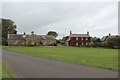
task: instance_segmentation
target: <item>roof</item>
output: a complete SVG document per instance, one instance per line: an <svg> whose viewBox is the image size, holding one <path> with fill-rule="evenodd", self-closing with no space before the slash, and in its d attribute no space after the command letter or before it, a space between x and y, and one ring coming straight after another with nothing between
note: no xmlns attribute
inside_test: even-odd
<svg viewBox="0 0 120 80"><path fill-rule="evenodd" d="M103 36L101 39L101 41L105 41L108 36Z"/></svg>
<svg viewBox="0 0 120 80"><path fill-rule="evenodd" d="M108 38L114 38L118 37L118 35L111 35L109 36L103 36L101 39L101 41L104 41ZM119 37L120 37L120 36L119 36Z"/></svg>
<svg viewBox="0 0 120 80"><path fill-rule="evenodd" d="M54 36L46 35L37 35L40 37L37 39L46 40L54 40L56 38Z"/></svg>
<svg viewBox="0 0 120 80"><path fill-rule="evenodd" d="M25 36L24 38L24 34L9 34L11 40L12 39L20 39L21 40L27 38L32 36L30 35L25 35ZM36 35L36 38L42 40L52 40L56 38L54 36L44 35Z"/></svg>
<svg viewBox="0 0 120 80"><path fill-rule="evenodd" d="M72 34L69 36L74 37L91 37L87 34Z"/></svg>
<svg viewBox="0 0 120 80"><path fill-rule="evenodd" d="M21 39L19 40L25 39L24 35L22 34L9 34L9 39ZM26 35L27 38L29 35Z"/></svg>

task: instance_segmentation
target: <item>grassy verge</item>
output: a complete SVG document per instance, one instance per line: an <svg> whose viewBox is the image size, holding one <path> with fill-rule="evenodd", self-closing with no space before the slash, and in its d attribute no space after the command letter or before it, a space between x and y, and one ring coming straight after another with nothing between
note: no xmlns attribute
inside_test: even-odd
<svg viewBox="0 0 120 80"><path fill-rule="evenodd" d="M0 80L2 77L2 64L0 62Z"/></svg>
<svg viewBox="0 0 120 80"><path fill-rule="evenodd" d="M2 66L2 78L15 78L15 77L12 73L7 67L4 63Z"/></svg>
<svg viewBox="0 0 120 80"><path fill-rule="evenodd" d="M102 68L104 68L114 70L118 70L118 50L116 49L111 49L95 48L81 48L65 47L3 47L4 51L5 50L16 52L22 54L38 57L46 58L54 60L62 61L76 64L79 64L91 66Z"/></svg>

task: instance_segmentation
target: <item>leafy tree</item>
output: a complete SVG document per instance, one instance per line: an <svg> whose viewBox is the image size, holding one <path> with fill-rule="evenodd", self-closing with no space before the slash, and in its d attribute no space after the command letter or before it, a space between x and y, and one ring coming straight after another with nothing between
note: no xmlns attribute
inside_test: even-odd
<svg viewBox="0 0 120 80"><path fill-rule="evenodd" d="M56 43L61 43L61 42L60 38L59 40L56 40Z"/></svg>
<svg viewBox="0 0 120 80"><path fill-rule="evenodd" d="M89 44L89 46L94 47L94 42L91 41Z"/></svg>
<svg viewBox="0 0 120 80"><path fill-rule="evenodd" d="M109 38L103 43L105 47L114 48L114 47L119 48L120 48L120 37L111 37L113 38Z"/></svg>
<svg viewBox="0 0 120 80"><path fill-rule="evenodd" d="M91 44L97 47L101 47L102 45L101 39L96 37L93 37L92 40L93 43Z"/></svg>
<svg viewBox="0 0 120 80"><path fill-rule="evenodd" d="M58 33L54 31L50 31L46 34L49 35L56 37L58 36Z"/></svg>
<svg viewBox="0 0 120 80"><path fill-rule="evenodd" d="M15 24L14 21L11 20L9 19L3 19L4 18L0 19L1 21L0 24L2 24L2 26L0 26L1 29L2 29L2 35L1 35L4 40L4 41L2 41L2 44L6 44L7 45L7 42L6 42L7 41L7 36L9 32L9 34L17 34L17 31L16 31L16 25ZM5 42L4 42L5 41Z"/></svg>
<svg viewBox="0 0 120 80"><path fill-rule="evenodd" d="M61 39L64 41L66 41L69 37L70 36L66 36Z"/></svg>
<svg viewBox="0 0 120 80"><path fill-rule="evenodd" d="M96 37L93 37L92 40L94 43L99 42L101 42L101 39Z"/></svg>

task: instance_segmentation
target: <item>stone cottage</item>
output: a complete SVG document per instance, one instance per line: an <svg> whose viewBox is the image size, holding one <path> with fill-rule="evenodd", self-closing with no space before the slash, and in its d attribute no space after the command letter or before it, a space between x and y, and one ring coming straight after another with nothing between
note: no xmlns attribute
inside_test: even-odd
<svg viewBox="0 0 120 80"><path fill-rule="evenodd" d="M56 44L56 40L54 36L44 35L38 35L34 34L33 30L31 33L31 35L27 35L26 33L22 34L8 34L8 45L11 46L39 46L44 45L42 46L52 45Z"/></svg>

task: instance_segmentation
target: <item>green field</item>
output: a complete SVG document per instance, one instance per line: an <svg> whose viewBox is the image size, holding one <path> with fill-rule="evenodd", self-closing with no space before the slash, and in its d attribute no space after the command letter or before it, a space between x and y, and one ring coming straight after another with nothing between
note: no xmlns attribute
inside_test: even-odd
<svg viewBox="0 0 120 80"><path fill-rule="evenodd" d="M95 48L82 48L78 47L80 48L70 47L3 47L4 50L7 50L15 52L22 54L28 55L32 56L45 58L55 60L67 62L75 64L81 64L83 65L96 67L109 69L118 71L118 50L116 49L111 49Z"/></svg>
<svg viewBox="0 0 120 80"><path fill-rule="evenodd" d="M15 78L15 76L13 74L4 63L2 66L2 78Z"/></svg>
<svg viewBox="0 0 120 80"><path fill-rule="evenodd" d="M2 64L0 62L0 80L2 77Z"/></svg>

